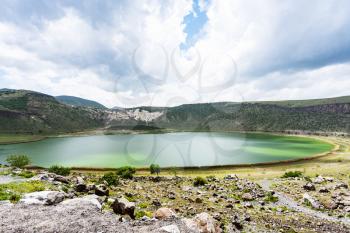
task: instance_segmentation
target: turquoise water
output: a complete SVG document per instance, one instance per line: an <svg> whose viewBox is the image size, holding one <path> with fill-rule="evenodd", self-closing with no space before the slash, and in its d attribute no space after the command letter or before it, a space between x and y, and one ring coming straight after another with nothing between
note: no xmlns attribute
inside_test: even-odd
<svg viewBox="0 0 350 233"><path fill-rule="evenodd" d="M57 164L66 166L87 167L108 167L112 168L127 165L142 167L155 163L165 166L206 166L240 164L268 162L301 158L332 150L332 145L313 139L288 136L278 136L266 134L222 133L201 133L186 132L182 133L156 134L110 135L74 137L51 138L41 141L9 145L0 145L0 162L4 162L7 156L13 154L26 154L31 158L32 164L46 167Z"/></svg>

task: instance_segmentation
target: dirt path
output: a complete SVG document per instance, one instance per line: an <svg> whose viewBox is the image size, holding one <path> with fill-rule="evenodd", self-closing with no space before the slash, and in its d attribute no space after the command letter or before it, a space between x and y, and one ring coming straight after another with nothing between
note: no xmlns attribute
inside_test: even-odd
<svg viewBox="0 0 350 233"><path fill-rule="evenodd" d="M306 215L311 216L315 218L333 222L340 222L350 226L350 219L348 218L338 218L334 217L322 212L318 211L302 206L298 203L286 195L282 193L278 192L275 192L275 194L278 198L279 199L277 203L275 204L285 206L295 211L304 213ZM273 181L265 179L258 182L265 191L271 190L270 187Z"/></svg>

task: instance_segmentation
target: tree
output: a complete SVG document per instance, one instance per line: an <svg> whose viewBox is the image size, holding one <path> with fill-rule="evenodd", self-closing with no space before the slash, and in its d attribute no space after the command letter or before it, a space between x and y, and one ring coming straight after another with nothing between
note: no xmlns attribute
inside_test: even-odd
<svg viewBox="0 0 350 233"><path fill-rule="evenodd" d="M15 167L22 168L30 163L30 159L25 155L9 155L11 156L7 157L6 162L8 162L11 166Z"/></svg>
<svg viewBox="0 0 350 233"><path fill-rule="evenodd" d="M153 174L157 174L157 177L159 175L160 171L160 166L157 164L151 164L150 167L150 173Z"/></svg>

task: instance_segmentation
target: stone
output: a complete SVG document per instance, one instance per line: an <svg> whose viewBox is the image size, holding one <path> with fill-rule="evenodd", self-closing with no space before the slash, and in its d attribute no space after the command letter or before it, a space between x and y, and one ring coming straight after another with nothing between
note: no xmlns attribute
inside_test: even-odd
<svg viewBox="0 0 350 233"><path fill-rule="evenodd" d="M161 206L161 202L160 201L156 199L157 200L153 200L152 205L157 206L155 207L160 207Z"/></svg>
<svg viewBox="0 0 350 233"><path fill-rule="evenodd" d="M199 204L203 202L204 201L200 198L198 196L195 200L195 202Z"/></svg>
<svg viewBox="0 0 350 233"><path fill-rule="evenodd" d="M308 183L304 185L303 188L308 191L315 191L316 190L315 185L311 183Z"/></svg>
<svg viewBox="0 0 350 233"><path fill-rule="evenodd" d="M63 201L65 197L64 193L63 192L53 191L39 191L41 192L37 192L29 193L25 194L23 198L21 199L20 199L19 203L21 203L29 205L35 204L44 205L50 205L57 204Z"/></svg>
<svg viewBox="0 0 350 233"><path fill-rule="evenodd" d="M92 206L98 210L102 210L102 206L99 200L97 195L88 195L81 198L76 198L65 200L64 201L60 203L60 205L75 206L79 208L81 208L81 206L87 206L91 205Z"/></svg>
<svg viewBox="0 0 350 233"><path fill-rule="evenodd" d="M168 198L173 200L176 199L176 194L174 192L170 192L168 195Z"/></svg>
<svg viewBox="0 0 350 233"><path fill-rule="evenodd" d="M243 225L240 220L238 216L236 215L234 215L231 220L231 221L233 225L237 230L241 230L243 229Z"/></svg>
<svg viewBox="0 0 350 233"><path fill-rule="evenodd" d="M160 208L154 213L154 217L157 219L162 220L174 217L176 217L176 215L174 211L169 208L168 208L162 207L164 208Z"/></svg>
<svg viewBox="0 0 350 233"><path fill-rule="evenodd" d="M215 220L212 216L207 213L203 212L203 213L198 214L192 219L185 219L183 220L185 224L191 231L205 233L216 233L221 232L220 228L217 225Z"/></svg>
<svg viewBox="0 0 350 233"><path fill-rule="evenodd" d="M304 193L303 195L303 199L305 203L309 204L315 209L322 209L322 207L320 203L314 198L307 193Z"/></svg>
<svg viewBox="0 0 350 233"><path fill-rule="evenodd" d="M348 188L348 185L344 183L338 183L336 184L335 184L334 188L335 190L343 188L346 189Z"/></svg>
<svg viewBox="0 0 350 233"><path fill-rule="evenodd" d="M67 184L69 183L69 179L66 177L59 175L55 175L53 179L55 180L53 181L56 181Z"/></svg>
<svg viewBox="0 0 350 233"><path fill-rule="evenodd" d="M114 201L111 206L113 210L116 214L127 215L129 215L133 220L135 217L135 213L134 215L135 207L135 203L133 202L129 202L127 199L123 198L119 198Z"/></svg>
<svg viewBox="0 0 350 233"><path fill-rule="evenodd" d="M160 228L161 232L174 233L180 233L180 231L177 225L173 224L175 225L162 226L164 227Z"/></svg>
<svg viewBox="0 0 350 233"><path fill-rule="evenodd" d="M242 199L245 201L250 201L254 200L254 197L249 193L245 193L242 195Z"/></svg>
<svg viewBox="0 0 350 233"><path fill-rule="evenodd" d="M107 196L109 195L109 191L107 186L103 184L99 184L101 185L97 185L95 188L95 194L99 196Z"/></svg>
<svg viewBox="0 0 350 233"><path fill-rule="evenodd" d="M322 176L318 176L312 180L314 182L312 183L320 184L324 182L325 182L325 178L322 177Z"/></svg>
<svg viewBox="0 0 350 233"><path fill-rule="evenodd" d="M76 181L75 190L78 192L85 192L87 191L87 187L85 183L85 182L82 177L76 177Z"/></svg>
<svg viewBox="0 0 350 233"><path fill-rule="evenodd" d="M329 191L326 187L322 186L321 188L320 186L319 192L322 193L328 193Z"/></svg>
<svg viewBox="0 0 350 233"><path fill-rule="evenodd" d="M337 208L338 206L339 205L335 202L331 200L327 200L323 202L324 207L327 209L328 209L332 210Z"/></svg>

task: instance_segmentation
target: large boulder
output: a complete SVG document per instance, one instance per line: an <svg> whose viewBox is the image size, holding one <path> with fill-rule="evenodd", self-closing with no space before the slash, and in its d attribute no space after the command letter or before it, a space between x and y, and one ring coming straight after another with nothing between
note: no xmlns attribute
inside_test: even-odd
<svg viewBox="0 0 350 233"><path fill-rule="evenodd" d="M174 211L169 208L162 207L164 208L160 208L154 213L154 217L157 219L162 220L167 219L172 217L176 217L176 215Z"/></svg>
<svg viewBox="0 0 350 233"><path fill-rule="evenodd" d="M25 194L23 198L21 199L20 199L19 203L28 204L35 204L48 205L52 205L57 204L63 201L65 197L65 195L63 192L53 191L39 191L41 192L36 192Z"/></svg>
<svg viewBox="0 0 350 233"><path fill-rule="evenodd" d="M114 201L111 206L113 210L116 214L127 215L129 215L133 220L135 217L135 213L134 215L135 207L135 203L133 202L129 202L127 199L123 198L119 198Z"/></svg>
<svg viewBox="0 0 350 233"><path fill-rule="evenodd" d="M89 195L79 198L75 198L66 200L60 203L60 205L72 206L78 208L82 207L83 206L92 206L97 209L100 210L102 209L102 206L97 195Z"/></svg>
<svg viewBox="0 0 350 233"><path fill-rule="evenodd" d="M185 224L191 231L203 233L216 233L221 232L220 228L217 225L215 220L212 216L207 213L203 212L203 213L198 214L192 219L184 219L184 222Z"/></svg>

